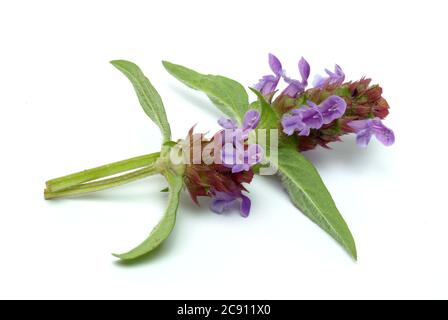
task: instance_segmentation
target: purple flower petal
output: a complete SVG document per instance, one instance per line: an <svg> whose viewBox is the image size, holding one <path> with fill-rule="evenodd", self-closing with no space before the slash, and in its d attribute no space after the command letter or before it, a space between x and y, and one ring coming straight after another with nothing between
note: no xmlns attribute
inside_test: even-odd
<svg viewBox="0 0 448 320"><path fill-rule="evenodd" d="M391 146L395 141L395 137L393 131L382 124L381 120L379 118L375 118L372 122L373 122L372 130L375 136L383 145L387 146Z"/></svg>
<svg viewBox="0 0 448 320"><path fill-rule="evenodd" d="M287 135L292 135L296 130L300 129L298 124L301 124L301 117L299 116L294 116L286 114L282 118L281 123L283 128L283 132Z"/></svg>
<svg viewBox="0 0 448 320"><path fill-rule="evenodd" d="M327 77L324 77L320 75L316 75L314 80L313 82L313 86L316 88L322 88L324 86L328 79Z"/></svg>
<svg viewBox="0 0 448 320"><path fill-rule="evenodd" d="M213 199L210 205L211 210L216 213L220 214L229 209L233 207L239 199L241 199L240 212L241 216L246 217L250 214L251 202L249 198L241 193L237 193L235 194L231 193L214 191L212 194Z"/></svg>
<svg viewBox="0 0 448 320"><path fill-rule="evenodd" d="M244 163L242 164L236 164L232 166L232 173L237 173L245 171L249 171L250 170L250 166L248 164L244 164Z"/></svg>
<svg viewBox="0 0 448 320"><path fill-rule="evenodd" d="M357 144L362 147L366 147L370 141L373 134L383 145L388 146L392 145L395 141L395 137L393 131L385 126L384 125L379 118L370 119L353 121L352 121L347 124L354 129L357 134Z"/></svg>
<svg viewBox="0 0 448 320"><path fill-rule="evenodd" d="M213 195L213 199L210 206L211 210L219 214L228 209L235 204L235 203L237 199L233 194L224 192L214 192Z"/></svg>
<svg viewBox="0 0 448 320"><path fill-rule="evenodd" d="M282 65L278 58L274 55L273 54L269 54L269 64L271 69L274 73L276 75L279 77L283 74Z"/></svg>
<svg viewBox="0 0 448 320"><path fill-rule="evenodd" d="M323 118L317 106L313 103L309 101L308 104L311 105L311 109L305 106L298 110L302 110L302 120L306 127L315 129L319 129L323 124Z"/></svg>
<svg viewBox="0 0 448 320"><path fill-rule="evenodd" d="M372 132L368 129L364 129L366 130L361 130L357 135L356 139L358 146L363 147L363 148L367 147L370 141L372 136Z"/></svg>
<svg viewBox="0 0 448 320"><path fill-rule="evenodd" d="M261 146L257 144L252 144L250 145L249 145L245 153L244 159L245 163L249 165L249 168L254 165L260 163L263 159L264 152Z"/></svg>
<svg viewBox="0 0 448 320"><path fill-rule="evenodd" d="M299 132L299 136L309 136L310 132L310 127L306 126Z"/></svg>
<svg viewBox="0 0 448 320"><path fill-rule="evenodd" d="M302 83L305 88L308 84L308 80L310 73L310 66L308 62L302 57L299 62L298 66L302 79Z"/></svg>
<svg viewBox="0 0 448 320"><path fill-rule="evenodd" d="M371 123L371 119L366 119L368 120L358 120L352 121L348 123L348 126L355 130L355 132L359 132L360 131L369 128Z"/></svg>
<svg viewBox="0 0 448 320"><path fill-rule="evenodd" d="M286 95L292 98L296 97L304 91L308 84L308 80L310 72L310 66L306 60L302 57L299 62L298 65L300 76L301 74L302 81L290 78L285 74L283 74L283 78L285 82L289 84L287 88L280 94Z"/></svg>
<svg viewBox="0 0 448 320"><path fill-rule="evenodd" d="M245 217L249 217L248 216L250 212L251 205L251 201L247 196L241 195L242 200L240 208L240 212L241 216Z"/></svg>
<svg viewBox="0 0 448 320"><path fill-rule="evenodd" d="M339 85L343 83L345 79L345 74L340 66L336 64L335 67L335 71L333 72L327 69L324 71L326 72L328 76L326 77L317 76L314 82L314 86L317 88L321 88L327 85Z"/></svg>
<svg viewBox="0 0 448 320"><path fill-rule="evenodd" d="M223 146L222 151L222 163L225 165L231 166L235 165L236 161L236 155L237 153L233 143L227 143Z"/></svg>
<svg viewBox="0 0 448 320"><path fill-rule="evenodd" d="M257 127L260 120L260 114L257 110L253 109L249 109L251 110L247 111L244 117L243 122L243 130L251 130L256 128Z"/></svg>
<svg viewBox="0 0 448 320"><path fill-rule="evenodd" d="M237 129L238 127L237 122L232 119L221 118L218 120L218 124L222 127L226 129Z"/></svg>
<svg viewBox="0 0 448 320"><path fill-rule="evenodd" d="M257 89L262 95L266 96L271 94L275 91L280 79L280 78L275 76L269 75L267 75L260 79L258 83L254 85L255 89Z"/></svg>
<svg viewBox="0 0 448 320"><path fill-rule="evenodd" d="M225 167L232 168L232 173L236 173L244 171L249 171L252 166L262 161L263 155L263 151L261 147L255 144L249 145L245 148L246 141L249 137L250 132L258 126L260 119L260 114L255 108L247 111L243 120L243 128L238 128L233 120L220 120L219 123L224 127L228 127L232 129L223 130L221 134L222 148L221 160Z"/></svg>
<svg viewBox="0 0 448 320"><path fill-rule="evenodd" d="M337 96L334 95L329 97L319 105L319 109L323 117L323 122L324 124L328 124L339 118L343 116L346 110L347 105L344 99L341 98Z"/></svg>
<svg viewBox="0 0 448 320"><path fill-rule="evenodd" d="M310 133L310 129L319 129L323 124L323 118L321 113L317 105L310 101L308 103L311 107L305 106L299 109L295 109L291 111L291 115L284 115L282 119L283 132L288 135L292 135L294 131L298 131L300 136L308 136Z"/></svg>
<svg viewBox="0 0 448 320"><path fill-rule="evenodd" d="M340 79L342 79L342 83L345 79L345 74L342 69L337 63L335 66L335 76L339 78Z"/></svg>
<svg viewBox="0 0 448 320"><path fill-rule="evenodd" d="M289 85L285 88L281 94L282 95L286 95L292 98L296 98L298 94L302 93L304 91L304 87L300 81L292 79L286 77L284 78L285 82L289 83Z"/></svg>
<svg viewBox="0 0 448 320"><path fill-rule="evenodd" d="M269 54L269 63L270 67L274 73L274 75L266 75L262 77L259 81L254 87L264 96L268 96L274 93L281 77L283 75L283 71L281 63L277 57L272 54Z"/></svg>

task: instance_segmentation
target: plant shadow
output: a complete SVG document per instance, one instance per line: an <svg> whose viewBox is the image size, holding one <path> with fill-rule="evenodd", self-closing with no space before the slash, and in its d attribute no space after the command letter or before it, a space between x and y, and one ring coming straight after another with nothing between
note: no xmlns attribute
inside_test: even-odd
<svg viewBox="0 0 448 320"><path fill-rule="evenodd" d="M189 101L193 105L197 106L198 110L202 111L208 114L217 119L223 115L204 94L200 96L191 91L195 89L184 88L174 84L169 84L172 90L174 91L185 100Z"/></svg>
<svg viewBox="0 0 448 320"><path fill-rule="evenodd" d="M303 153L306 158L311 162L320 170L326 170L335 167L341 168L341 167L349 169L351 171L358 171L365 170L367 165L368 166L374 165L378 161L380 161L380 153L377 146L372 144L369 148L363 149L356 145L355 136L345 136L342 142L336 142L331 144L329 149L318 147L314 150L308 151Z"/></svg>

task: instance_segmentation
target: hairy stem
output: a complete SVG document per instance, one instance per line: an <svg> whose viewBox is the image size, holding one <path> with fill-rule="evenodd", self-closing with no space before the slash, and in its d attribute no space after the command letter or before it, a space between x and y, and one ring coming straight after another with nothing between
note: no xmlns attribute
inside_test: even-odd
<svg viewBox="0 0 448 320"><path fill-rule="evenodd" d="M67 192L73 192L73 190L69 191L68 189L86 182L103 178L113 175L147 166L153 164L159 157L161 153L154 153L116 162L69 175L50 180L46 182L46 193L53 194L53 193L67 189ZM101 187L93 184L90 188L97 187Z"/></svg>
<svg viewBox="0 0 448 320"><path fill-rule="evenodd" d="M98 191L122 185L128 183L159 173L159 171L154 164L149 166L117 177L87 183L81 184L59 191L55 191L46 189L44 193L45 199L48 200L65 197L72 196L80 195L84 194Z"/></svg>

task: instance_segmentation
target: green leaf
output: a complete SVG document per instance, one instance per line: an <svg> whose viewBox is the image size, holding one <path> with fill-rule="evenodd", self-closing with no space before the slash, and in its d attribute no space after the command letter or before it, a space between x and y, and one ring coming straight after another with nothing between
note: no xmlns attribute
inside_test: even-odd
<svg viewBox="0 0 448 320"><path fill-rule="evenodd" d="M176 78L191 88L204 92L211 100L224 114L241 122L247 110L249 105L247 92L241 84L231 79L222 76L214 75L204 75L188 68L165 61L162 62L167 71Z"/></svg>
<svg viewBox="0 0 448 320"><path fill-rule="evenodd" d="M256 109L260 112L261 118L259 123L256 129L277 129L279 124L279 117L273 108L266 100L262 94L257 90L253 88L249 88L252 92L256 94L258 101L251 106Z"/></svg>
<svg viewBox="0 0 448 320"><path fill-rule="evenodd" d="M129 61L121 60L110 61L112 65L113 65L125 75L132 83L137 94L139 101L145 112L158 126L162 133L164 141L169 141L171 137L171 133L164 106L161 97L137 65Z"/></svg>
<svg viewBox="0 0 448 320"><path fill-rule="evenodd" d="M279 147L278 162L278 168L282 181L288 192L294 204L307 216L329 234L345 248L356 261L357 257L356 246L352 235L346 223L337 208L330 194L314 166L295 149L288 146Z"/></svg>
<svg viewBox="0 0 448 320"><path fill-rule="evenodd" d="M123 260L132 260L142 256L150 252L159 246L170 234L175 224L177 210L179 203L179 197L183 184L183 176L177 174L170 170L163 172L169 184L169 189L168 206L162 219L156 227L152 231L147 239L133 250L123 254L112 254L115 256Z"/></svg>
<svg viewBox="0 0 448 320"><path fill-rule="evenodd" d="M177 142L171 141L167 141L163 143L163 146L171 148L177 145Z"/></svg>

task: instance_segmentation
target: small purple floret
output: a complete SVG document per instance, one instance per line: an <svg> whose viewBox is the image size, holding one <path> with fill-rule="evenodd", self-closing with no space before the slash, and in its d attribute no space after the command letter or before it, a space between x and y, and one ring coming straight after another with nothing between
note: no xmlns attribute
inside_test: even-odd
<svg viewBox="0 0 448 320"><path fill-rule="evenodd" d="M236 194L224 192L218 192L214 191L212 195L213 200L210 206L211 210L215 212L220 214L236 205L241 198L240 210L240 214L244 217L248 217L250 211L251 203L250 199L246 196L241 193Z"/></svg>
<svg viewBox="0 0 448 320"><path fill-rule="evenodd" d="M284 115L282 119L283 132L288 135L292 135L296 130L300 136L308 136L310 133L310 129L320 129L324 124L328 124L342 116L345 112L347 106L345 100L337 96L330 96L318 106L311 101L308 101L308 106L304 106L301 108L292 110L290 114Z"/></svg>
<svg viewBox="0 0 448 320"><path fill-rule="evenodd" d="M321 76L317 76L314 82L314 87L319 88L321 88L327 85L341 85L345 80L345 74L340 66L336 64L335 67L335 71L333 72L325 68L325 72L329 75L325 77Z"/></svg>
<svg viewBox="0 0 448 320"><path fill-rule="evenodd" d="M394 144L395 138L393 131L385 126L379 118L373 118L373 119L350 121L347 125L354 129L357 134L357 144L361 147L367 147L373 135L384 145L387 146Z"/></svg>
<svg viewBox="0 0 448 320"><path fill-rule="evenodd" d="M282 93L282 95L286 95L294 99L299 94L303 93L306 88L308 84L308 80L310 73L310 66L308 62L302 57L299 62L298 65L299 72L301 76L301 81L287 77L286 75L283 75L283 78L288 85L286 89Z"/></svg>
<svg viewBox="0 0 448 320"><path fill-rule="evenodd" d="M281 78L283 74L282 64L277 57L272 54L269 54L269 63L270 67L274 74L275 75L266 75L262 77L259 81L254 87L264 96L268 96L274 93Z"/></svg>
<svg viewBox="0 0 448 320"><path fill-rule="evenodd" d="M247 111L244 117L242 126L240 129L232 119L221 119L218 121L221 126L226 129L223 133L225 136L223 140L222 157L222 163L226 166L232 169L232 173L236 173L244 171L249 171L252 166L259 163L263 160L263 150L258 144L249 144L246 149L244 143L249 137L250 132L258 126L260 119L260 114L256 109L252 109Z"/></svg>

